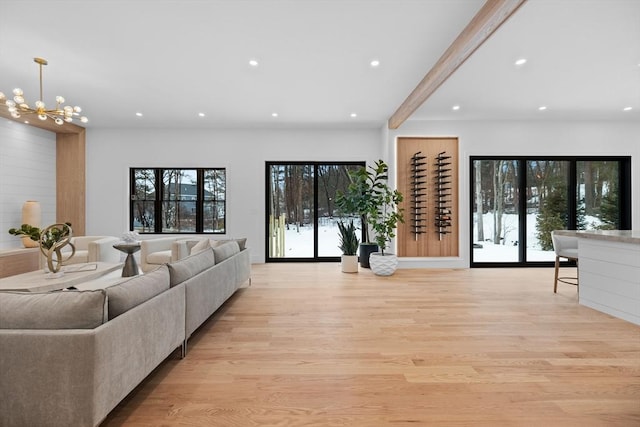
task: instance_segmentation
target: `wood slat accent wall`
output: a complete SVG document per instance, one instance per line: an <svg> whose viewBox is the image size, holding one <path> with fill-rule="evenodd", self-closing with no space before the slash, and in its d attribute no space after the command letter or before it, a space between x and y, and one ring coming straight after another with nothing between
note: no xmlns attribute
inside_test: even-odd
<svg viewBox="0 0 640 427"><path fill-rule="evenodd" d="M459 255L458 190L459 183L458 174L458 139L454 137L400 137L397 141L397 188L404 194L404 200L401 205L404 210L405 223L398 226L397 246L398 256L405 257L446 257ZM411 226L411 158L417 152L421 152L421 155L426 156L427 168L426 222L427 227L425 234L419 234L417 240ZM439 236L435 222L436 205L434 195L436 182L434 165L437 155L444 150L451 159L450 171L451 177L450 191L451 221L450 234Z"/></svg>

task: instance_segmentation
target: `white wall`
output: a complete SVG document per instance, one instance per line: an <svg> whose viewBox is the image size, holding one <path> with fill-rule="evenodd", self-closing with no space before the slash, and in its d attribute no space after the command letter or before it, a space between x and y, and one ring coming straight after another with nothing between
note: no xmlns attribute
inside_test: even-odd
<svg viewBox="0 0 640 427"><path fill-rule="evenodd" d="M22 220L21 212L23 203L27 200L36 200L40 202L42 210L42 220L41 227L55 222L56 197L56 137L54 133L35 128L19 123L0 118L0 249L6 249L22 247L21 239L8 234L8 229L20 227Z"/></svg>
<svg viewBox="0 0 640 427"><path fill-rule="evenodd" d="M265 262L265 161L373 161L381 157L381 138L379 129L342 130L291 129L271 130L133 130L123 129L119 130L87 130L87 214L86 235L120 235L128 229L129 167L226 167L227 178L227 237L247 237L252 251L252 262Z"/></svg>
<svg viewBox="0 0 640 427"><path fill-rule="evenodd" d="M469 156L486 155L597 156L632 156L632 227L637 230L640 226L640 123L624 122L529 122L503 121L499 122L473 121L408 121L403 124L400 129L389 131L386 156L390 159L395 158L397 138L409 136L453 136L459 138L459 175L460 189L459 194L460 254L459 258L416 258L401 260L400 267L435 267L464 268L470 266L470 217Z"/></svg>
<svg viewBox="0 0 640 427"><path fill-rule="evenodd" d="M128 227L128 172L130 167L226 167L228 176L227 237L248 236L254 262L264 262L264 169L266 161L332 161L336 160L372 162L381 157L394 166L397 136L456 136L460 142L460 177L460 256L452 259L421 258L401 260L401 267L442 267L463 268L469 266L469 157L475 155L632 155L632 227L640 228L640 123L620 122L550 122L408 121L398 130L377 129L344 130L290 129L273 130L109 130L87 129L87 234L120 236ZM12 227L19 226L22 202L29 199L41 200L43 210L43 225L55 222L55 134L4 120L0 120L0 248L20 247L20 240L5 232Z"/></svg>

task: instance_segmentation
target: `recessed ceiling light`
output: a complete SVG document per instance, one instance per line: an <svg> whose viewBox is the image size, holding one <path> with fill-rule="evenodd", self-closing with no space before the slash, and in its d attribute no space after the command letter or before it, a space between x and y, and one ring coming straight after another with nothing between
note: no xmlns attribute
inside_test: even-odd
<svg viewBox="0 0 640 427"><path fill-rule="evenodd" d="M201 117L205 117L205 113L200 112L199 114L198 112L198 116Z"/></svg>
<svg viewBox="0 0 640 427"><path fill-rule="evenodd" d="M623 111L629 111L633 109L633 107L629 106L624 108L623 107Z"/></svg>
<svg viewBox="0 0 640 427"><path fill-rule="evenodd" d="M460 109L460 106L458 105L454 105L452 108L452 110L456 111Z"/></svg>
<svg viewBox="0 0 640 427"><path fill-rule="evenodd" d="M259 64L257 60L253 59L249 60L249 65L253 67L257 67Z"/></svg>
<svg viewBox="0 0 640 427"><path fill-rule="evenodd" d="M376 59L375 59L370 62L370 66L374 68L378 67L380 65L380 61Z"/></svg>
<svg viewBox="0 0 640 427"><path fill-rule="evenodd" d="M357 113L352 113L351 112L350 117L353 118L357 117Z"/></svg>
<svg viewBox="0 0 640 427"><path fill-rule="evenodd" d="M24 121L25 124L29 124L29 121L27 120Z"/></svg>
<svg viewBox="0 0 640 427"><path fill-rule="evenodd" d="M547 106L541 106L537 109L540 111L543 111L547 109Z"/></svg>
<svg viewBox="0 0 640 427"><path fill-rule="evenodd" d="M516 66L520 66L524 65L527 61L527 59L525 58L521 58L517 60L516 59L515 64Z"/></svg>
<svg viewBox="0 0 640 427"><path fill-rule="evenodd" d="M135 112L136 116L141 117L144 115L140 112L136 112L136 114Z"/></svg>
<svg viewBox="0 0 640 427"><path fill-rule="evenodd" d="M274 116L274 118L279 116L277 112L273 112L271 115L273 118Z"/></svg>

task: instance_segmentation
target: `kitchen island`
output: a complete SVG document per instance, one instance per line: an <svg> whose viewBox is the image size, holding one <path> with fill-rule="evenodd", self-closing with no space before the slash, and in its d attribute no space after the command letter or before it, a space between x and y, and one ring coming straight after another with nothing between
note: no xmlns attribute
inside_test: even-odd
<svg viewBox="0 0 640 427"><path fill-rule="evenodd" d="M636 324L640 326L640 230L589 230L576 232L578 239L579 291L579 303L600 311Z"/></svg>

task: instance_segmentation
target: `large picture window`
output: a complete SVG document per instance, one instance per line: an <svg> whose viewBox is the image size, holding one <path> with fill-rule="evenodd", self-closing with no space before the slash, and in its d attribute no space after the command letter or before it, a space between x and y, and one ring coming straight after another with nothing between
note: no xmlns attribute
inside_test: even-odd
<svg viewBox="0 0 640 427"><path fill-rule="evenodd" d="M130 168L130 229L142 233L201 233L224 234L226 230L226 169L220 168Z"/></svg>
<svg viewBox="0 0 640 427"><path fill-rule="evenodd" d="M629 157L546 157L471 157L471 191L471 266L484 266L543 265L555 259L550 231L561 229L583 230L588 229L629 229L631 225L631 178Z"/></svg>

